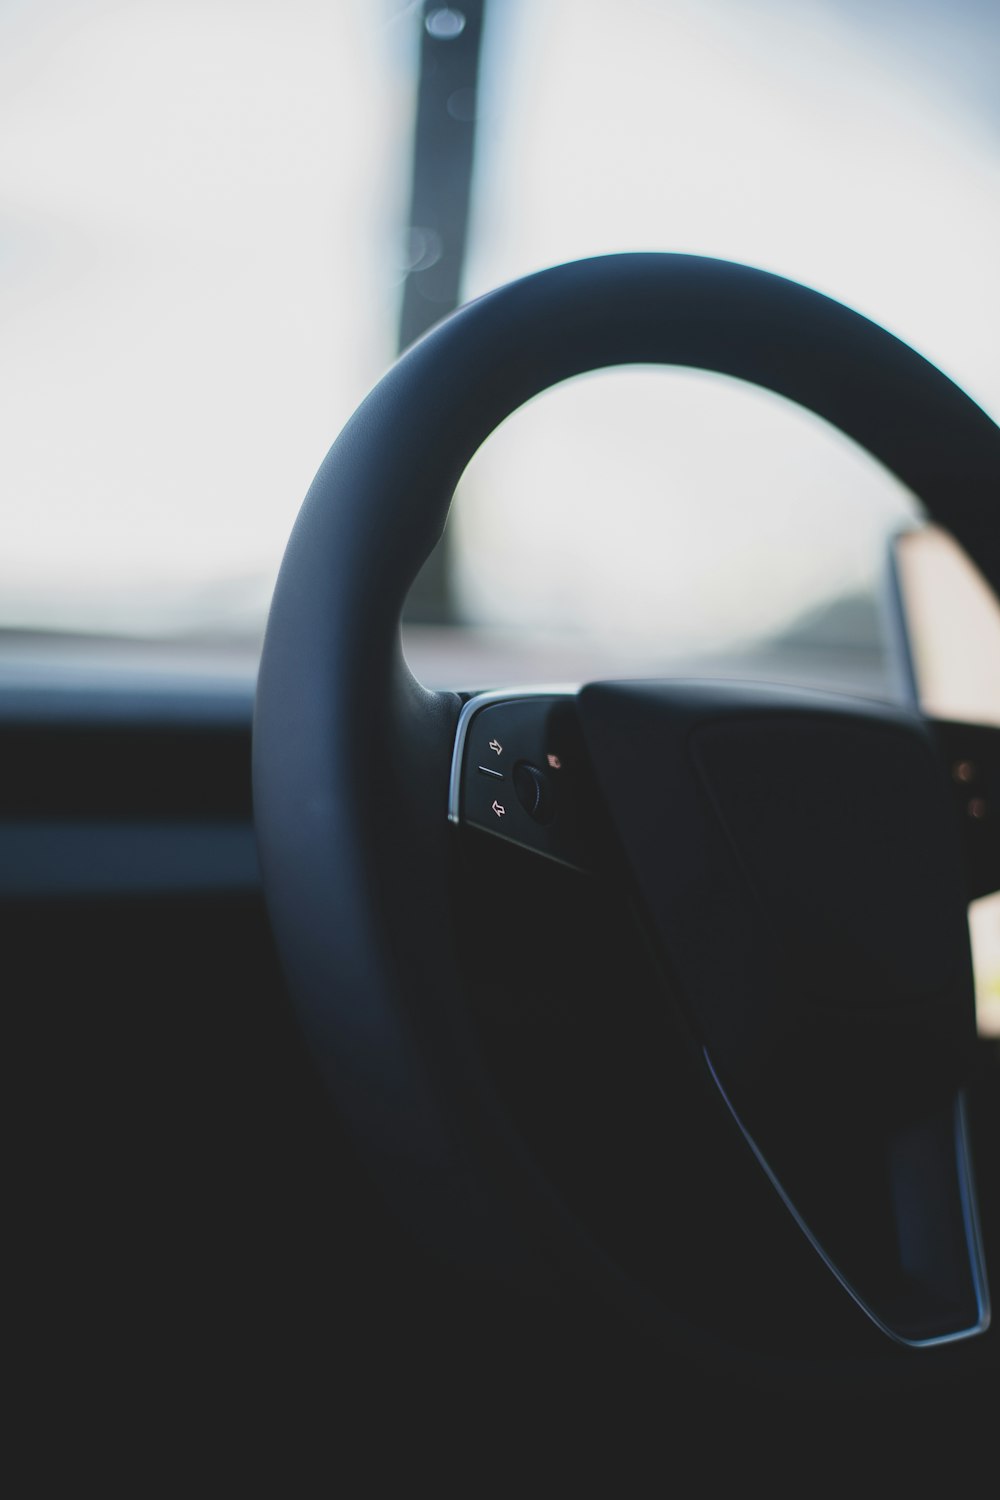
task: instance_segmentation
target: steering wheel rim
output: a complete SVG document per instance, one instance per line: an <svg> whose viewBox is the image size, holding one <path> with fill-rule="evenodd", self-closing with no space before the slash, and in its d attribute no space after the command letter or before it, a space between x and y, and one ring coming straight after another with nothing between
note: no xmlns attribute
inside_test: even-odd
<svg viewBox="0 0 1000 1500"><path fill-rule="evenodd" d="M732 263L680 255L640 254L577 261L524 278L461 308L404 354L359 408L325 458L296 521L277 580L260 665L253 738L255 819L270 916L294 998L320 1068L391 1198L415 1231L461 1264L516 1284L551 1284L552 1266L570 1263L635 1323L660 1330L697 1357L760 1376L760 1360L651 1298L587 1236L535 1167L490 1085L463 1008L464 979L451 892L454 878L447 814L451 754L462 701L456 694L429 692L412 676L401 651L400 620L408 590L442 530L459 475L488 434L524 401L575 374L621 364L672 364L717 371L776 391L839 427L900 478L969 551L995 589L1000 585L1000 534L990 513L1000 487L1000 430L939 370L883 329L825 296L777 276ZM838 1377L855 1382L885 1363L868 1357L840 1361ZM771 1361L797 1380L803 1361ZM894 1366L889 1380L913 1377Z"/></svg>

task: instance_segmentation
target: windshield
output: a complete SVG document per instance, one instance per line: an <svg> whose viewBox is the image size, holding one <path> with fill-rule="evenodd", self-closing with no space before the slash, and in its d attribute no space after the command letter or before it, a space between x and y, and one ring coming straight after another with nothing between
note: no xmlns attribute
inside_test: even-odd
<svg viewBox="0 0 1000 1500"><path fill-rule="evenodd" d="M3 546L0 550L0 626L199 641L259 641L282 548L309 481L340 426L418 326L404 319L406 297L429 324L450 306L439 277L451 266L460 300L555 261L622 249L682 250L743 261L803 281L871 315L935 361L999 417L1000 160L996 87L1000 24L995 6L846 0L684 3L495 0L461 7L348 0L13 1L0 7L0 247ZM717 652L833 619L844 643L872 636L870 598L887 534L920 518L914 498L831 430L770 395L698 374L625 371L572 383L516 415L480 453L462 484L440 569L414 593L410 649L433 671L442 630L503 647L536 666L648 664ZM469 172L466 224L414 222L420 181L440 185ZM467 81L445 93L437 132L419 140L418 100L464 44Z"/></svg>

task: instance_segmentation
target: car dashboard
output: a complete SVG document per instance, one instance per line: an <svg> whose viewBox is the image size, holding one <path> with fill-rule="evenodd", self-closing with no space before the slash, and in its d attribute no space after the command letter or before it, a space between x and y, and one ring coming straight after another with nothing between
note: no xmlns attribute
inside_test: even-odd
<svg viewBox="0 0 1000 1500"><path fill-rule="evenodd" d="M478 1422L601 1413L647 1438L662 1424L661 1401L680 1402L689 1434L703 1433L721 1405L749 1436L801 1406L825 1421L842 1421L843 1397L773 1390L759 1369L749 1382L686 1377L683 1400L663 1351L608 1321L601 1334L568 1311L480 1285L413 1238L383 1199L309 1056L278 962L262 894L253 833L250 773L254 680L252 651L206 667L148 647L24 642L9 651L0 689L0 747L6 772L0 814L0 906L15 1087L24 1271L20 1283L31 1332L26 1356L36 1389L70 1392L73 1408L146 1412L151 1402L183 1415L205 1407L321 1414L315 1404L349 1381L349 1411L420 1411L446 1401ZM647 1189L658 1162L633 1151L623 1173L614 1132L656 1142L665 1122L644 1117L642 1098L671 1096L662 1074L637 1084L637 1057L595 1098L590 1085L598 1059L615 1076L593 1000L622 985L619 954L630 914L573 883L575 876L513 850L486 858L472 837L464 876L478 895L466 908L470 995L483 1044L524 1130L573 1198L601 1204L603 1235L624 1259L671 1255ZM718 1225L719 1262L685 1267L686 1276L716 1285L720 1318L759 1343L769 1268L748 1263L733 1282L726 1237L739 1181L687 1185ZM954 1390L867 1396L862 1407L894 1420L924 1409L976 1439L990 1418L995 1382L974 1365L955 1377ZM996 1139L1000 1126L1000 1058L995 1039L984 1039L971 1103L977 1139ZM979 1183L986 1242L1000 1242L1000 1193L990 1179ZM523 954L540 951L540 919L547 951L575 957L524 981ZM775 1350L808 1349L811 1332L789 1326L765 1331ZM628 990L639 1008L650 999L639 943ZM690 1163L696 1178L727 1148L705 1140ZM514 886L520 892L498 945L495 912ZM806 1267L811 1313L823 1303Z"/></svg>

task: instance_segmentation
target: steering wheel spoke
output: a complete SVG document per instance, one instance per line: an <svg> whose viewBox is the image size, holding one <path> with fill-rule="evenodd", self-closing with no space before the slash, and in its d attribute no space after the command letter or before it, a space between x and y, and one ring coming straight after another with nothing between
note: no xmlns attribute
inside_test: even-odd
<svg viewBox="0 0 1000 1500"><path fill-rule="evenodd" d="M505 690L474 695L464 705L457 725L449 787L449 819L454 823L477 828L576 869L592 869L595 861L596 820L584 764L583 748L571 689Z"/></svg>
<svg viewBox="0 0 1000 1500"><path fill-rule="evenodd" d="M977 1208L961 1113L961 1093L973 1059L975 1024L963 873L944 773L923 720L892 707L799 691L714 684L597 684L584 689L579 702L585 736L637 896L656 935L720 1090L763 1167L822 1256L874 1320L897 1340L918 1343L970 1336L988 1321L988 1295L981 1269ZM930 1223L938 1226L933 1249L913 1272ZM913 1169L922 1152L926 1171Z"/></svg>
<svg viewBox="0 0 1000 1500"><path fill-rule="evenodd" d="M469 699L458 721L448 811L452 821L625 886L632 894L722 1097L763 1170L819 1256L872 1320L897 1342L920 1345L969 1337L988 1322L989 1305L963 1099L975 1032L960 850L938 747L942 729L895 707L807 692L714 683L592 683L581 691L496 692ZM515 779L527 765L541 782Z"/></svg>

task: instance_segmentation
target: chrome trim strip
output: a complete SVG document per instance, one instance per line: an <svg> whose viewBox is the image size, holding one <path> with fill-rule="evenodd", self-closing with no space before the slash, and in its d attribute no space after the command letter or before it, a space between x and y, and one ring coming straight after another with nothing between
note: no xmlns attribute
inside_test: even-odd
<svg viewBox="0 0 1000 1500"><path fill-rule="evenodd" d="M988 1330L991 1320L991 1302L985 1256L972 1163L965 1093L960 1090L956 1103L956 1151L965 1230L980 1320L975 1329L965 1336L970 1337Z"/></svg>
<svg viewBox="0 0 1000 1500"><path fill-rule="evenodd" d="M733 1106L714 1068L707 1049L702 1050L710 1074L732 1117L756 1159L799 1228L821 1259L862 1312L894 1343L910 1348L936 1347L970 1339L986 1332L991 1322L991 1308L969 1145L964 1094L960 1091L955 1100L955 1145L968 1253L979 1317L974 1325L954 1332L925 1339L909 1339L898 1333L882 1320L862 1298L833 1261L803 1219Z"/></svg>
<svg viewBox="0 0 1000 1500"><path fill-rule="evenodd" d="M458 825L461 821L461 783L462 765L466 740L472 720L480 709L492 704L540 696L561 697L575 696L579 686L573 683L492 690L474 695L463 706L458 719L449 782L448 820Z"/></svg>

